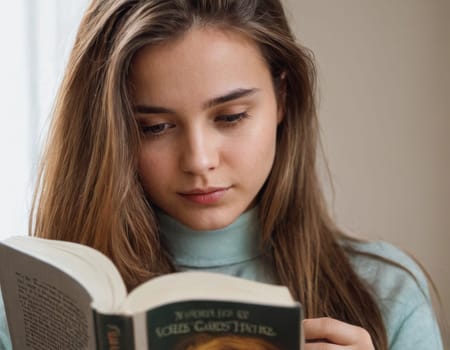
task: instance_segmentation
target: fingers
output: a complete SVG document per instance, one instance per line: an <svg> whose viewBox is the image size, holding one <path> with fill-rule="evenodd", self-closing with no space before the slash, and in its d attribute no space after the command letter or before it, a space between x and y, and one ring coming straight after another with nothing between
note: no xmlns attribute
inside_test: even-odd
<svg viewBox="0 0 450 350"><path fill-rule="evenodd" d="M369 334L365 329L331 318L318 318L314 319L304 319L303 324L304 335L306 341L305 350L321 349L322 350L337 349L373 350L374 348Z"/></svg>
<svg viewBox="0 0 450 350"><path fill-rule="evenodd" d="M347 350L350 348L339 345L337 345L329 343L318 342L316 343L306 343L303 348L303 350Z"/></svg>

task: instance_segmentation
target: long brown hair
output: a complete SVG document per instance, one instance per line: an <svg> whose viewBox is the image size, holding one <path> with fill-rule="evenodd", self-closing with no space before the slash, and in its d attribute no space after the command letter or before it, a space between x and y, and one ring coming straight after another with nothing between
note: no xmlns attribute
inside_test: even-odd
<svg viewBox="0 0 450 350"><path fill-rule="evenodd" d="M316 114L315 93L316 74L312 54L296 42L289 28L282 6L278 0L93 0L81 23L65 76L57 97L48 143L43 159L35 200L34 234L41 237L79 242L93 247L105 253L114 261L130 289L156 275L174 271L169 256L161 244L152 208L147 199L138 178L136 160L140 145L140 132L133 116L128 80L133 56L140 48L180 36L194 25L215 25L227 30L236 30L252 38L258 45L270 68L279 101L283 105L285 116L278 130L276 157L272 171L259 196L263 240L273 247L275 266L280 282L288 286L294 296L303 304L306 317L330 316L362 327L369 331L376 349L387 350L386 333L380 312L370 291L354 272L345 253L338 242L346 237L338 231L328 215L316 171L316 149L318 142L318 123Z"/></svg>

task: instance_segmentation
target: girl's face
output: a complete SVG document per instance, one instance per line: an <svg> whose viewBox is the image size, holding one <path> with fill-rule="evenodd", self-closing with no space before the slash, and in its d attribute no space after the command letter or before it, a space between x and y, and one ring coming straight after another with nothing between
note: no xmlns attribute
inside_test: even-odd
<svg viewBox="0 0 450 350"><path fill-rule="evenodd" d="M252 206L273 165L276 145L276 128L282 117L282 111L278 106L269 69L255 43L240 33L209 28L192 28L180 38L157 46L145 47L138 52L133 61L131 79L136 117L143 132L143 141L139 156L139 174L144 188L152 203L188 227L198 230L212 230L222 228L231 223L242 213Z"/></svg>

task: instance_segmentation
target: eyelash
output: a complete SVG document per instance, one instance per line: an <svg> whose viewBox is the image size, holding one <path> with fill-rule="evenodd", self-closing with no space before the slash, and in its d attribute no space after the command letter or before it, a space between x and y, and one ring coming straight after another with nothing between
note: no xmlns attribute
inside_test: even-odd
<svg viewBox="0 0 450 350"><path fill-rule="evenodd" d="M154 137L156 137L160 136L166 132L167 132L167 130L175 127L175 125L167 123L161 123L157 124L148 126L142 125L141 129L144 134L148 134ZM163 129L159 130L158 129L158 128L162 128Z"/></svg>
<svg viewBox="0 0 450 350"><path fill-rule="evenodd" d="M175 126L174 124L166 123L160 123L152 125L147 126L145 125L141 126L141 131L142 129L143 134L148 135L152 137L159 137L163 135L170 129L174 128ZM249 117L246 111L241 113L231 114L226 114L217 116L214 120L221 123L226 127L233 127L241 123L244 119Z"/></svg>
<svg viewBox="0 0 450 350"><path fill-rule="evenodd" d="M238 124L244 120L244 119L249 117L249 115L245 112L241 112L241 113L222 115L221 115L215 118L215 120L219 122L223 122L228 127L234 126Z"/></svg>

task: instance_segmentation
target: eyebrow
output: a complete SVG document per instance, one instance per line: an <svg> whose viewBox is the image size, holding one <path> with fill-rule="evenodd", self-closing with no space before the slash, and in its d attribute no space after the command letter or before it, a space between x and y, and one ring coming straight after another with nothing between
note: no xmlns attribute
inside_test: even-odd
<svg viewBox="0 0 450 350"><path fill-rule="evenodd" d="M225 94L211 99L207 101L202 105L203 109L208 109L218 105L248 96L255 93L260 90L256 88L250 88L246 89L242 88L238 88L229 92ZM174 110L167 108L158 106L144 105L137 105L133 108L136 113L147 114L174 114L175 112Z"/></svg>

